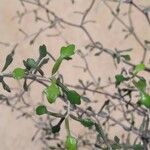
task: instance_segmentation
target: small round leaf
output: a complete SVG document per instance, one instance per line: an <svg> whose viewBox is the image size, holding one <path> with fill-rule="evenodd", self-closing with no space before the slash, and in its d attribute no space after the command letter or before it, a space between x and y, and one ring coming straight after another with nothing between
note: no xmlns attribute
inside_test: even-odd
<svg viewBox="0 0 150 150"><path fill-rule="evenodd" d="M52 133L58 133L60 130L60 125L56 125L52 127Z"/></svg>
<svg viewBox="0 0 150 150"><path fill-rule="evenodd" d="M36 114L38 115L42 115L47 113L47 110L45 106L43 105L41 105L37 107L36 110Z"/></svg>
<svg viewBox="0 0 150 150"><path fill-rule="evenodd" d="M146 107L150 109L150 95L149 95L146 93L141 93L141 98L140 103Z"/></svg>
<svg viewBox="0 0 150 150"><path fill-rule="evenodd" d="M15 70L14 68L13 74L12 72L13 78L18 80L24 78L25 76L25 70L21 68L16 68Z"/></svg>
<svg viewBox="0 0 150 150"><path fill-rule="evenodd" d="M28 58L26 62L27 66L29 66L31 68L36 68L36 63L34 59L32 58Z"/></svg>
<svg viewBox="0 0 150 150"><path fill-rule="evenodd" d="M77 150L77 141L74 137L70 136L67 136L66 143L66 149L69 150Z"/></svg>

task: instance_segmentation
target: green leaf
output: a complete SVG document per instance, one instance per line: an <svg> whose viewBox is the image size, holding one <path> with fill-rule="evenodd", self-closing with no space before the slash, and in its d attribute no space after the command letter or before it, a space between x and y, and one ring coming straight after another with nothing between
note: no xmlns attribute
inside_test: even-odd
<svg viewBox="0 0 150 150"><path fill-rule="evenodd" d="M118 143L120 142L120 139L116 136L115 135L114 140L117 144Z"/></svg>
<svg viewBox="0 0 150 150"><path fill-rule="evenodd" d="M86 119L81 119L81 121L80 121L83 126L90 128L94 125L94 122L88 118L84 118Z"/></svg>
<svg viewBox="0 0 150 150"><path fill-rule="evenodd" d="M54 75L58 70L61 64L63 59L60 57L56 60L56 61L53 67L52 71L52 75Z"/></svg>
<svg viewBox="0 0 150 150"><path fill-rule="evenodd" d="M56 125L52 127L52 133L58 133L60 130L60 125Z"/></svg>
<svg viewBox="0 0 150 150"><path fill-rule="evenodd" d="M14 69L14 71L12 73L13 78L19 80L25 77L25 69L19 68L18 68Z"/></svg>
<svg viewBox="0 0 150 150"><path fill-rule="evenodd" d="M137 83L134 79L133 82L134 86L141 92L145 92L146 90L146 80L143 78L141 78Z"/></svg>
<svg viewBox="0 0 150 150"><path fill-rule="evenodd" d="M3 66L2 72L7 69L10 64L12 63L14 54L14 50L9 54L7 55L4 67Z"/></svg>
<svg viewBox="0 0 150 150"><path fill-rule="evenodd" d="M2 82L3 89L7 91L7 92L11 92L11 90L9 86L3 81Z"/></svg>
<svg viewBox="0 0 150 150"><path fill-rule="evenodd" d="M36 110L36 114L39 115L47 114L47 108L43 105L41 105L37 107Z"/></svg>
<svg viewBox="0 0 150 150"><path fill-rule="evenodd" d="M36 61L32 58L28 58L26 62L27 66L31 68L36 68L37 66Z"/></svg>
<svg viewBox="0 0 150 150"><path fill-rule="evenodd" d="M146 107L150 109L150 95L149 95L146 93L141 93L141 96L140 103Z"/></svg>
<svg viewBox="0 0 150 150"><path fill-rule="evenodd" d="M142 78L137 82L134 80L133 79L133 83L138 90L140 91L140 95L141 95L140 101L138 101L138 104L143 105L148 108L150 109L150 95L146 93L146 80L143 78Z"/></svg>
<svg viewBox="0 0 150 150"><path fill-rule="evenodd" d="M134 68L133 73L135 75L141 71L143 71L145 69L145 65L142 63L140 64L139 64Z"/></svg>
<svg viewBox="0 0 150 150"><path fill-rule="evenodd" d="M67 96L68 101L69 100L71 104L75 104L80 105L81 103L81 97L76 91L72 90L69 91L68 90L66 94Z"/></svg>
<svg viewBox="0 0 150 150"><path fill-rule="evenodd" d="M122 82L128 80L121 74L119 74L115 76L116 82L115 81L116 86L120 85Z"/></svg>
<svg viewBox="0 0 150 150"><path fill-rule="evenodd" d="M74 56L75 50L75 45L73 44L71 44L65 47L62 47L61 50L60 55L63 59L67 59L71 57L73 54Z"/></svg>
<svg viewBox="0 0 150 150"><path fill-rule="evenodd" d="M39 51L40 57L39 55L40 59L44 58L47 54L47 49L45 45L44 44L39 47Z"/></svg>
<svg viewBox="0 0 150 150"><path fill-rule="evenodd" d="M56 85L58 84L53 83L43 92L45 92L47 99L49 103L54 103L55 102L57 97L60 95L60 91L58 86Z"/></svg>
<svg viewBox="0 0 150 150"><path fill-rule="evenodd" d="M121 57L123 57L126 61L130 61L131 60L130 55L121 55Z"/></svg>
<svg viewBox="0 0 150 150"><path fill-rule="evenodd" d="M77 140L73 137L71 136L67 136L66 143L65 142L66 148L68 150L77 150Z"/></svg>

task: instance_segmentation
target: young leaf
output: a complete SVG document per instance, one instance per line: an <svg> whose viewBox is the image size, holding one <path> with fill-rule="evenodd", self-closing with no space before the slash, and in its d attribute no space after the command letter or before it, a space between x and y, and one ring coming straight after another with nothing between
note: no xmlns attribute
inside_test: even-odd
<svg viewBox="0 0 150 150"><path fill-rule="evenodd" d="M145 65L142 63L140 64L139 64L134 68L133 73L135 75L141 71L143 71L145 69Z"/></svg>
<svg viewBox="0 0 150 150"><path fill-rule="evenodd" d="M25 77L25 69L20 68L16 68L16 70L15 68L12 74L13 78L19 80Z"/></svg>
<svg viewBox="0 0 150 150"><path fill-rule="evenodd" d="M39 51L40 57L39 55L40 59L44 58L47 54L47 49L45 45L44 44L39 47Z"/></svg>
<svg viewBox="0 0 150 150"><path fill-rule="evenodd" d="M57 97L60 95L60 91L58 86L56 85L58 84L52 83L45 91L46 96L48 101L50 102L48 103L54 103L55 102Z"/></svg>
<svg viewBox="0 0 150 150"><path fill-rule="evenodd" d="M65 143L66 147L67 150L77 150L77 140L73 137L69 135L69 137L68 135Z"/></svg>
<svg viewBox="0 0 150 150"><path fill-rule="evenodd" d="M68 101L69 100L71 104L75 104L80 105L81 103L81 97L76 91L72 90L69 91L68 90L66 94L67 96Z"/></svg>
<svg viewBox="0 0 150 150"><path fill-rule="evenodd" d="M3 66L2 72L7 69L10 64L12 63L14 54L14 50L9 54L7 55L4 67Z"/></svg>
<svg viewBox="0 0 150 150"><path fill-rule="evenodd" d="M58 70L61 64L63 59L60 57L56 60L56 61L53 67L52 71L52 75L54 75Z"/></svg>
<svg viewBox="0 0 150 150"><path fill-rule="evenodd" d="M43 105L41 105L37 107L36 110L36 114L38 115L42 115L47 113L47 108Z"/></svg>
<svg viewBox="0 0 150 150"><path fill-rule="evenodd" d="M116 86L120 85L122 82L128 80L121 74L119 74L115 76L116 82L115 81Z"/></svg>
<svg viewBox="0 0 150 150"><path fill-rule="evenodd" d="M87 118L83 119L80 120L82 121L80 121L83 126L90 128L94 125L94 122Z"/></svg>
<svg viewBox="0 0 150 150"><path fill-rule="evenodd" d="M61 50L60 55L63 59L67 59L71 57L75 52L75 45L71 44L65 47L62 47Z"/></svg>

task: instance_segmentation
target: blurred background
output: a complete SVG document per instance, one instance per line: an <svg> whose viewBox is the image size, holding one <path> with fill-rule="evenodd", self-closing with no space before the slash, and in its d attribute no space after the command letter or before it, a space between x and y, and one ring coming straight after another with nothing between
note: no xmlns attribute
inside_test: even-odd
<svg viewBox="0 0 150 150"><path fill-rule="evenodd" d="M51 56L48 63L41 69L45 72L45 77L50 77L52 67L54 63L53 58L55 59L59 56L60 48L69 44L75 44L77 52L71 61L65 61L60 68L60 73L63 77L64 83L77 90L82 95L87 97L83 102L81 107L85 109L92 108L95 112L99 112L106 100L110 100L113 108L111 115L117 122L110 121L104 124L104 128L109 134L110 139L116 135L125 140L129 136L124 129L122 125L115 125L119 122L128 125L127 121L121 118L123 115L119 101L113 99L109 94L115 95L116 91L114 82L115 80L115 75L123 70L128 70L132 69L134 65L143 62L150 67L150 56L149 52L150 48L150 0L136 0L132 1L128 0L11 0L0 0L0 70L2 70L7 55L14 49L15 53L13 62L4 73L10 73L16 67L23 67L22 60L29 58L38 58L38 52L39 46L45 44ZM48 144L54 145L55 141L50 144L49 141L52 138L59 137L62 141L66 134L63 125L59 135L46 139L43 137L49 136L42 129L50 124L54 124L59 121L46 116L40 117L35 114L35 109L38 104L46 104L49 110L59 112L64 112L65 103L58 100L55 104L49 105L44 97L42 99L42 91L46 88L38 83L31 84L28 92L23 93L23 81L16 81L10 78L5 80L12 90L11 94L7 92L0 85L0 94L4 94L8 99L0 99L0 150L35 150L48 149ZM82 136L91 139L96 136L92 134L90 135L86 134L89 130L84 128L79 122L71 121L71 129L74 136L82 139ZM119 54L130 55L131 59L129 62L123 60L118 64L113 54ZM135 126L141 124L141 117L135 118L136 122ZM105 114L100 114L103 116L99 121L103 123L106 122ZM83 148L81 143L81 150L93 149L87 146ZM145 72L141 74L148 79L149 73ZM131 143L133 141L132 137L137 135L131 132ZM92 90L84 90L83 85ZM58 150L60 148L53 148Z"/></svg>

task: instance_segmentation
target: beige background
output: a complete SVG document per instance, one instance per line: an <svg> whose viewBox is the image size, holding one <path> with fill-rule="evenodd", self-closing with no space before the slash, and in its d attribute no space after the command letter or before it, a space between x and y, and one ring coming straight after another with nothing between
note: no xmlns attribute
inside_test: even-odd
<svg viewBox="0 0 150 150"><path fill-rule="evenodd" d="M40 22L36 23L34 21L33 13L26 15L19 25L18 20L16 17L16 11L23 11L22 7L20 4L19 0L0 0L0 42L9 43L5 45L0 44L0 70L1 70L7 55L12 49L17 42L19 44L16 50L15 58L13 64L8 68L6 72L10 72L15 66L22 66L22 60L29 57L38 58L38 48L42 43L46 44L50 53L52 53L55 58L58 56L60 47L65 45L65 40L76 45L77 49L80 49L84 52L86 52L84 46L89 43L89 40L83 31L73 27L67 26L63 29L58 28L57 32L55 30L51 30L44 32L38 37L33 45L28 44L33 37L32 34L37 32L41 27L44 28L48 24ZM90 19L95 20L95 23L90 23L86 25L86 27L95 41L101 41L105 47L114 50L114 48L123 49L133 48L133 52L131 52L131 58L134 63L139 63L142 57L143 52L141 46L137 42L132 35L125 39L124 38L125 33L122 32L123 26L116 20L113 25L111 30L108 29L109 24L113 18L108 8L99 0L96 1L90 13L87 18ZM41 150L42 146L38 138L32 142L31 139L35 131L34 123L29 119L19 118L21 119L16 119L20 112L13 111L8 107L4 105L0 105L0 150ZM78 23L81 17L80 14L72 13L75 11L84 11L90 4L92 0L77 0L74 5L68 0L52 0L51 4L48 7L57 13L57 15L71 22ZM108 77L112 77L113 80L116 72L113 62L110 56L104 54L99 57L95 57L91 54L87 58L89 62L89 67L94 73L95 80L99 77L103 78L100 84L105 85L108 81ZM77 54L73 60L68 63L64 62L60 70L60 71L64 76L65 83L77 85L79 77L84 80L91 79L91 77L80 69L73 66L82 66L85 64ZM132 17L135 30L141 41L148 40L150 39L150 30L149 25L142 13L133 8ZM26 95L28 102L35 107L41 100L41 91L44 89L36 84L31 87L33 88L31 93ZM121 10L120 17L129 25L128 18L125 14L128 9L128 5L122 5ZM150 0L136 0L136 3L142 8L150 6ZM13 94L17 93L18 89L22 83L17 83L13 80L9 80L10 85L14 90ZM99 106L102 105L103 97L99 95L91 95L88 96L93 100L99 100ZM54 62L50 61L49 65L45 66L44 69L47 77L50 75L52 63ZM112 137L117 134L118 135L122 135L123 131L120 127L115 130L113 128ZM56 34L59 30L62 30L61 36L57 37L47 37L46 34ZM83 127L79 126L77 133L73 128L73 133L77 136L83 132ZM23 34L18 30L23 28L25 32L29 34L29 38L25 38ZM147 54L146 62L149 67L149 51ZM108 3L112 8L116 8L116 3ZM56 105L49 106L49 108L53 110L57 110ZM32 5L26 5L30 10L34 10ZM93 107L98 110L97 104L92 103ZM45 17L44 11L38 15ZM34 114L34 110L27 110ZM108 89L111 94L111 89L112 88ZM119 66L118 73L121 66ZM60 133L63 134L65 130ZM73 125L76 127L76 123Z"/></svg>

